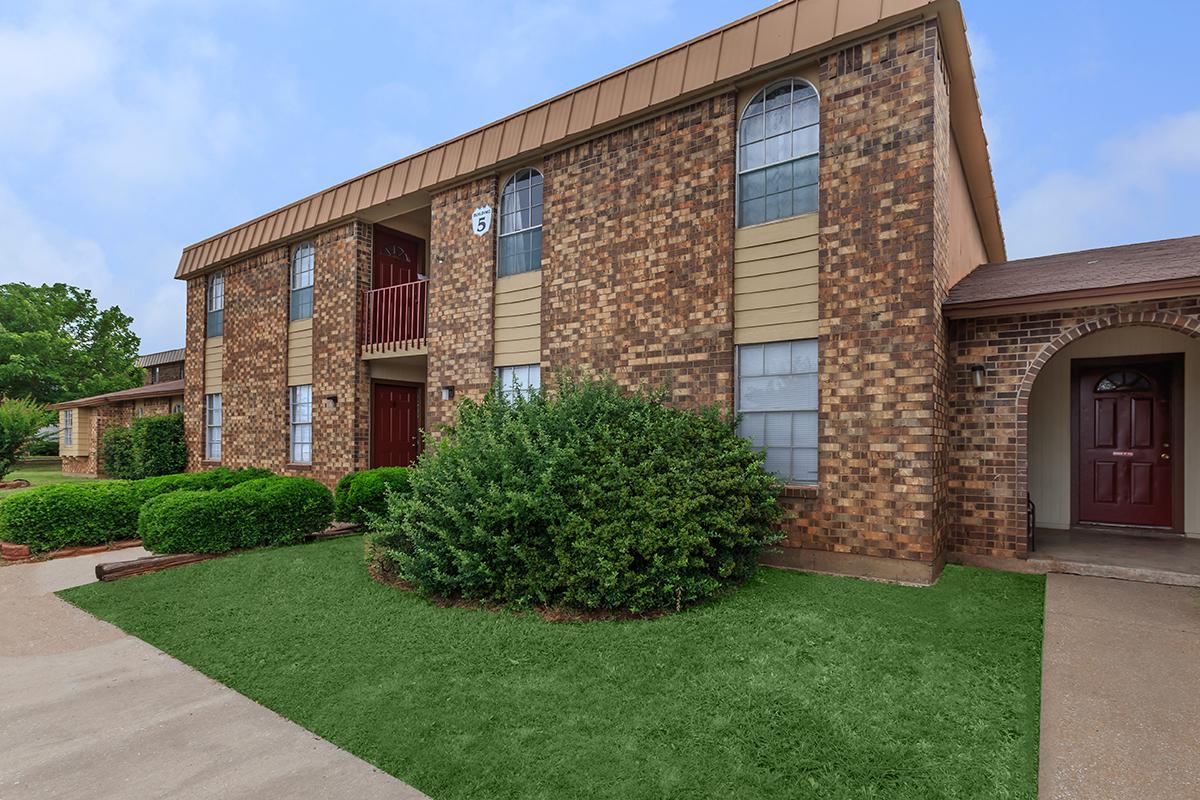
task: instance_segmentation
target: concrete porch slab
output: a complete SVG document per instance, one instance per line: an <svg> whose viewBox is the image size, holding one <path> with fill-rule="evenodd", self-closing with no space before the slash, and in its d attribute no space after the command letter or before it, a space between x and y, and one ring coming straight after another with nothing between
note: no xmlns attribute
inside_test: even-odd
<svg viewBox="0 0 1200 800"><path fill-rule="evenodd" d="M1200 540L1177 535L1142 533L1135 534L1105 531L1065 531L1038 529L1035 541L1036 547L1024 564L1032 571L1101 577L1177 586L1200 587Z"/></svg>

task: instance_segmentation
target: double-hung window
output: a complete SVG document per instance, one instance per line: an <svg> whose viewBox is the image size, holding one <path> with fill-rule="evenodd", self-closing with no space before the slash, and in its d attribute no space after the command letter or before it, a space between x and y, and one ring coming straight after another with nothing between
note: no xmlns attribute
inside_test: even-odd
<svg viewBox="0 0 1200 800"><path fill-rule="evenodd" d="M69 447L73 445L74 433L74 413L72 409L65 409L63 413L62 442L65 447Z"/></svg>
<svg viewBox="0 0 1200 800"><path fill-rule="evenodd" d="M293 251L290 273L290 320L310 319L313 314L313 299L315 248L311 242L305 242L296 246Z"/></svg>
<svg viewBox="0 0 1200 800"><path fill-rule="evenodd" d="M205 395L205 459L209 461L220 461L222 449L222 397L220 393Z"/></svg>
<svg viewBox="0 0 1200 800"><path fill-rule="evenodd" d="M217 272L210 277L207 289L207 309L206 336L215 337L223 335L224 285L224 277L222 272Z"/></svg>
<svg viewBox="0 0 1200 800"><path fill-rule="evenodd" d="M528 364L530 365L505 366L496 368L496 374L499 394L506 400L511 400L519 394L526 395L536 392L540 389L540 364Z"/></svg>
<svg viewBox="0 0 1200 800"><path fill-rule="evenodd" d="M290 448L289 458L291 463L300 464L309 464L312 460L312 385L297 385L289 388Z"/></svg>
<svg viewBox="0 0 1200 800"><path fill-rule="evenodd" d="M540 269L542 249L543 194L543 176L537 170L527 168L517 171L506 183L501 194L497 276L504 277Z"/></svg>
<svg viewBox="0 0 1200 800"><path fill-rule="evenodd" d="M818 482L818 363L817 340L810 339L738 346L737 350L737 410L741 416L739 435L750 440L752 447L765 453L765 468L791 484L810 484Z"/></svg>

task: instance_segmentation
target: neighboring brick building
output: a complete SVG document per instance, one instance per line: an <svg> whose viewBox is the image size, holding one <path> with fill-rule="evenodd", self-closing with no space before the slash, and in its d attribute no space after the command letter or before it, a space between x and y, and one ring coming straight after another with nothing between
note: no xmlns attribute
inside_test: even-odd
<svg viewBox="0 0 1200 800"><path fill-rule="evenodd" d="M182 412L184 405L184 348L138 356L137 365L143 372L143 386L60 403L50 407L58 411L59 452L63 473L96 476L104 476L99 456L99 446L107 429L113 426L129 426L134 418Z"/></svg>
<svg viewBox="0 0 1200 800"><path fill-rule="evenodd" d="M421 430L435 432L453 420L455 404L501 385L551 383L556 369L582 367L611 374L623 385L668 382L673 402L689 407L714 404L743 413L742 433L767 453L767 467L786 478L787 541L768 558L781 565L928 582L946 560L1024 556L1029 550L1025 493L1044 494L1059 528L1137 513L1129 496L1105 519L1102 496L1089 496L1086 517L1062 513L1062 463L1031 469L1026 440L1039 414L1030 402L1034 378L1057 348L1103 320L1142 320L1153 305L1159 329L1189 330L1197 294L1196 260L1145 291L1128 288L1146 271L1113 254L1106 278L1084 272L1029 296L1027 276L1007 281L1004 245L961 12L954 0L793 0L776 5L529 109L286 206L185 249L175 276L188 282L185 411L190 467L255 465L333 483L348 471L415 459ZM1131 382L1131 401L1165 390L1173 366L1154 366L1151 390ZM1167 527L1200 533L1199 506L1178 509ZM1130 483L1138 465L1110 469L1091 454L1086 466ZM1047 400L1046 421L1061 416L1069 401ZM1105 297L1106 307L1081 308L1080 294ZM1159 352L1168 345L1150 341L1127 357ZM1107 278L1123 287L1116 295L1098 290ZM1135 357L1118 371L1138 371Z"/></svg>

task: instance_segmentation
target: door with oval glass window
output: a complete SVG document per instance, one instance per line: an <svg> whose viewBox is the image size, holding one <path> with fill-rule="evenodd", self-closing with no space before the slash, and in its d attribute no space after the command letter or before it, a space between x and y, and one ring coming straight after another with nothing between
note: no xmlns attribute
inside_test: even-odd
<svg viewBox="0 0 1200 800"><path fill-rule="evenodd" d="M1177 470L1182 469L1176 391L1180 376L1178 355L1135 359L1073 360L1074 396L1075 482L1076 522L1086 525L1128 526L1173 529L1177 522Z"/></svg>

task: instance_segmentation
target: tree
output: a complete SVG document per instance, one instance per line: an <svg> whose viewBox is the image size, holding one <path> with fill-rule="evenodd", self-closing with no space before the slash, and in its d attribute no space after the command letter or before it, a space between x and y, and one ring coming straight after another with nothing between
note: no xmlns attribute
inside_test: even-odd
<svg viewBox="0 0 1200 800"><path fill-rule="evenodd" d="M101 310L90 291L60 283L36 286L20 283L0 284L0 396L29 398L39 403L53 403L130 388L141 383L135 362L141 341L131 329L132 319L116 306Z"/></svg>
<svg viewBox="0 0 1200 800"><path fill-rule="evenodd" d="M43 407L27 399L7 399L0 402L0 480L8 474L36 439L39 429L47 423L50 415Z"/></svg>

